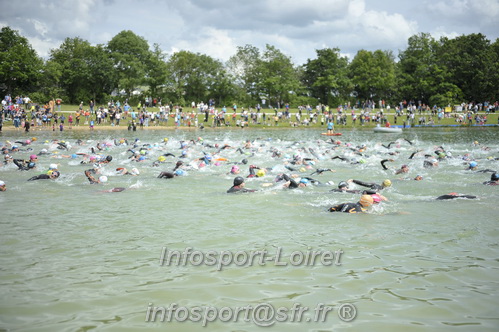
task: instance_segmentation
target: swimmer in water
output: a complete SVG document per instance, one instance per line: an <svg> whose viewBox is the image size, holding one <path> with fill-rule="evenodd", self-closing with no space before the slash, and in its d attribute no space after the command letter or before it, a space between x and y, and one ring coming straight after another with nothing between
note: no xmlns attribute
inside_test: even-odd
<svg viewBox="0 0 499 332"><path fill-rule="evenodd" d="M487 181L482 184L487 185L499 185L499 173L493 173L491 176L491 177L490 181Z"/></svg>
<svg viewBox="0 0 499 332"><path fill-rule="evenodd" d="M312 175L316 174L320 175L325 172L336 172L335 170L329 169L316 169L313 173L309 174Z"/></svg>
<svg viewBox="0 0 499 332"><path fill-rule="evenodd" d="M396 175L403 173L407 173L409 172L409 168L408 165L402 165L401 168L396 171L395 172ZM381 161L381 164L384 170L388 170L389 168L385 165L388 161L392 162L395 160L391 159L385 159Z"/></svg>
<svg viewBox="0 0 499 332"><path fill-rule="evenodd" d="M0 191L4 192L5 191L7 190L6 184L5 182L0 180Z"/></svg>
<svg viewBox="0 0 499 332"><path fill-rule="evenodd" d="M29 160L15 159L13 159L13 161L19 169L20 170L30 170L36 168L36 162L38 161L38 157L35 155L31 155Z"/></svg>
<svg viewBox="0 0 499 332"><path fill-rule="evenodd" d="M362 195L360 198L359 202L353 203L345 203L339 204L329 208L328 211L331 212L357 213L361 213L366 212L368 207L369 208L372 204L373 206L374 201L373 197L369 195Z"/></svg>
<svg viewBox="0 0 499 332"><path fill-rule="evenodd" d="M173 172L169 172L165 171L160 173L158 176L158 178L163 178L170 179L175 177L182 176L186 175L184 171L180 169L178 169Z"/></svg>
<svg viewBox="0 0 499 332"><path fill-rule="evenodd" d="M131 171L129 171L125 168L117 168L116 171L118 174L119 175L123 175L138 176L140 173L138 169L136 168L132 168Z"/></svg>
<svg viewBox="0 0 499 332"><path fill-rule="evenodd" d="M446 200L460 198L473 199L477 198L477 196L471 195L463 195L456 193L448 193L450 194L442 195L436 198L436 200Z"/></svg>
<svg viewBox="0 0 499 332"><path fill-rule="evenodd" d="M237 177L233 179L233 186L227 190L227 193L247 193L254 192L257 190L249 189L245 188L245 185L244 178L240 176Z"/></svg>
<svg viewBox="0 0 499 332"><path fill-rule="evenodd" d="M96 179L93 175L97 174L97 171L94 169L87 169L89 170L85 170L84 173L91 184L97 184L106 183L108 180L107 176L100 176L100 177Z"/></svg>
<svg viewBox="0 0 499 332"><path fill-rule="evenodd" d="M390 187L392 184L390 180L388 179L384 180L381 185L374 183L369 183L357 180L349 179L351 180L348 180L349 183L352 182L358 185L370 188L372 190L377 192L386 188Z"/></svg>
<svg viewBox="0 0 499 332"><path fill-rule="evenodd" d="M360 194L361 191L359 190L350 190L349 188L349 184L345 181L341 181L340 183L339 181L338 188L336 189L332 189L331 192L335 192L348 193Z"/></svg>
<svg viewBox="0 0 499 332"><path fill-rule="evenodd" d="M33 177L27 180L28 181L32 181L46 179L50 179L54 180L58 178L60 176L60 172L56 170L51 170L45 174L41 174Z"/></svg>

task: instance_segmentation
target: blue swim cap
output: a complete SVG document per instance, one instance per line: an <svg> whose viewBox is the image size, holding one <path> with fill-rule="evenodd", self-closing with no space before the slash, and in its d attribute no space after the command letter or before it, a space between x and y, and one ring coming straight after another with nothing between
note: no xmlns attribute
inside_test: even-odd
<svg viewBox="0 0 499 332"><path fill-rule="evenodd" d="M471 161L469 164L470 168L473 168L478 166L477 162L475 161Z"/></svg>
<svg viewBox="0 0 499 332"><path fill-rule="evenodd" d="M182 170L179 169L175 171L175 175L180 176L182 176L186 173Z"/></svg>
<svg viewBox="0 0 499 332"><path fill-rule="evenodd" d="M307 184L309 183L309 180L305 178L302 178L300 181L300 183Z"/></svg>
<svg viewBox="0 0 499 332"><path fill-rule="evenodd" d="M140 158L139 156L139 161L145 160L147 158L145 156L141 156Z"/></svg>
<svg viewBox="0 0 499 332"><path fill-rule="evenodd" d="M72 154L71 157L72 159L76 159L78 156L76 154Z"/></svg>

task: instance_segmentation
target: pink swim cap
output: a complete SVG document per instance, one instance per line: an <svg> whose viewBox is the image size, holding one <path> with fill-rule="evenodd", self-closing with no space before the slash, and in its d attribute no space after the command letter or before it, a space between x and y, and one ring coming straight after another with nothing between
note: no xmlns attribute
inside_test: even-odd
<svg viewBox="0 0 499 332"><path fill-rule="evenodd" d="M370 196L373 198L373 202L376 204L381 202L382 199L381 198L378 194L374 194Z"/></svg>
<svg viewBox="0 0 499 332"><path fill-rule="evenodd" d="M37 158L37 156L35 155L30 155L30 160L38 159Z"/></svg>

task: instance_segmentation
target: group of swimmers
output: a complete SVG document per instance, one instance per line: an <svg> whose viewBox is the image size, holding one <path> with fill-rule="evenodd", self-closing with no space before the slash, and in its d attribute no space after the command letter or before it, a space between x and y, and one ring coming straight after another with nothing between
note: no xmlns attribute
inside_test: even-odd
<svg viewBox="0 0 499 332"><path fill-rule="evenodd" d="M287 189L303 188L310 186L332 185L332 181L323 183L311 176L336 172L330 168L315 168L317 164L325 160L345 162L354 165L365 164L368 157L366 144L357 146L332 139L317 142L319 146L318 152L313 148L299 148L300 142L293 143L286 151L247 140L240 146L232 146L228 144L210 144L200 137L196 140L180 141L180 147L173 147L165 137L162 142L142 144L138 138L132 143L123 138L108 142L100 142L87 147L82 140L77 140L73 146L67 142L55 140L47 143L52 143L52 149L66 153L72 150L79 151L69 155L57 154L58 158L81 159L80 164L93 164L83 172L90 184L103 184L108 182L108 177L102 174L101 169L113 162L113 156L101 154L114 147L126 147L129 154L127 158L132 163L149 163L153 155L159 151L172 151L163 153L148 166L153 167L162 167L174 161L173 169L160 171L156 178L169 179L187 175L187 171L212 166L230 165L230 170L227 174L236 176L226 193L250 193L258 190L246 188L245 179L268 177L273 172L275 176L272 182L262 184L263 187L279 187ZM340 181L337 187L329 191L333 193L348 193L361 195L358 201L339 204L328 208L329 212L346 212L350 213L365 212L370 206L389 200L380 192L392 186L392 181L387 179L380 183L350 179ZM30 154L29 159L13 158L14 153L34 151L36 138L11 142L7 142L1 146L5 166L13 162L21 171L29 171L37 169L38 156L53 156L54 152L44 148L36 154ZM425 168L437 168L441 160L459 158L466 163L466 170L492 173L490 180L483 183L487 185L499 185L499 175L495 170L487 169L479 170L477 161L468 154L455 157L441 146L436 148L433 154L425 153L422 165ZM392 170L387 163L393 163L400 152L392 147L400 147L404 141L412 146L414 142L405 139L380 145L388 150L377 154L390 156L382 159L380 163L383 170L390 171L397 176L409 173L410 167L406 164ZM249 163L248 159L256 155L267 153L288 172L276 172L274 167L260 167ZM27 181L44 180L55 180L62 176L57 164L51 164L46 172L30 177ZM126 168L117 166L115 175L137 176L141 174L138 167ZM441 200L459 198L473 199L477 196L451 193L435 198ZM245 157L239 162L230 162L222 153L226 151ZM407 158L411 160L421 154L423 150L416 150ZM6 191L7 187L5 182L0 180L0 191ZM116 187L107 192L122 192L126 188ZM352 184L367 188L363 190L352 188ZM249 173L244 177L241 173L246 166ZM292 157L285 154L291 150L297 152ZM424 180L419 173L414 179L418 181ZM197 145L202 152L194 152ZM311 171L310 177L302 174ZM178 155L175 150L181 150Z"/></svg>

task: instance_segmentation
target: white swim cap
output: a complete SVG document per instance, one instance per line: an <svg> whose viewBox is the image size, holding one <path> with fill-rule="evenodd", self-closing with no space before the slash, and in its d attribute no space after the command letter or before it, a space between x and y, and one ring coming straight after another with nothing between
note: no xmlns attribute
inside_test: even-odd
<svg viewBox="0 0 499 332"><path fill-rule="evenodd" d="M107 176L100 176L99 179L100 182L103 183L107 182L108 180Z"/></svg>
<svg viewBox="0 0 499 332"><path fill-rule="evenodd" d="M4 186L5 184L5 182L0 180L0 186Z"/></svg>
<svg viewBox="0 0 499 332"><path fill-rule="evenodd" d="M53 170L58 168L57 164L50 164L49 167L49 169Z"/></svg>

